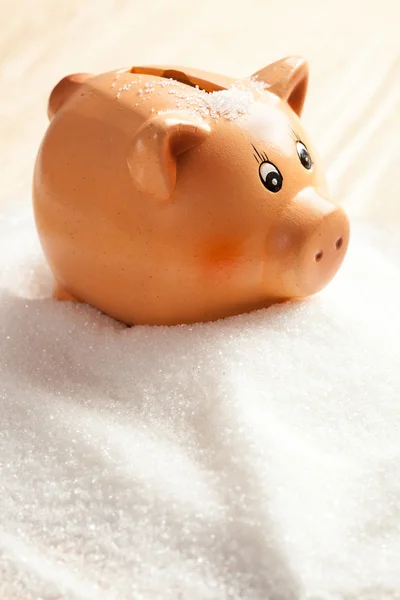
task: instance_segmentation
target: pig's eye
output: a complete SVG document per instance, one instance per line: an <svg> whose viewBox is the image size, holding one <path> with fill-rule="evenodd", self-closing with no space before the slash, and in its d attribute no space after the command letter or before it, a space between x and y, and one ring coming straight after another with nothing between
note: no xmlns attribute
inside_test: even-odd
<svg viewBox="0 0 400 600"><path fill-rule="evenodd" d="M260 164L259 170L259 174L262 182L265 187L271 192L276 193L281 189L283 180L282 176L278 169L271 163L266 161Z"/></svg>
<svg viewBox="0 0 400 600"><path fill-rule="evenodd" d="M304 168L308 170L310 170L313 164L311 158L307 149L305 145L300 141L298 141L296 145L297 154L298 154L300 161Z"/></svg>

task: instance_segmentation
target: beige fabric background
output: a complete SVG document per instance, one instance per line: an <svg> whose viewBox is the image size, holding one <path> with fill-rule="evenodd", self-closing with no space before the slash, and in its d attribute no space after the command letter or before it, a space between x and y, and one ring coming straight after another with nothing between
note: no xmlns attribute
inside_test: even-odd
<svg viewBox="0 0 400 600"><path fill-rule="evenodd" d="M84 0L0 0L0 150L2 161L0 176L0 202L23 196L29 199L33 161L46 125L46 101L51 88L65 74L80 71L98 72L131 64L166 63L194 66L238 76L249 74L269 62L291 53L304 55L310 61L311 77L304 118L328 167L332 190L340 201L346 202L350 215L373 219L374 223L400 229L400 64L399 3L394 0L371 2L356 0L245 0Z"/></svg>

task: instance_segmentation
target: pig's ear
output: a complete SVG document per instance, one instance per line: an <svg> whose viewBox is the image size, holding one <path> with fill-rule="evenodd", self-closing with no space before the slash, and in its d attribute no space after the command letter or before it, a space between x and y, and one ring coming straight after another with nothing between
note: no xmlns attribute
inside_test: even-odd
<svg viewBox="0 0 400 600"><path fill-rule="evenodd" d="M147 120L136 133L132 141L127 159L129 170L137 188L141 191L149 194L160 200L167 200L172 194L176 181L176 164L178 155L203 142L210 132L210 126L199 119L179 112L155 116Z"/></svg>
<svg viewBox="0 0 400 600"><path fill-rule="evenodd" d="M72 94L76 92L86 80L93 76L86 73L79 73L64 77L54 88L49 96L47 115L48 113L49 120L51 120L64 103L70 98Z"/></svg>
<svg viewBox="0 0 400 600"><path fill-rule="evenodd" d="M308 64L303 58L296 56L291 56L270 64L253 75L266 84L268 90L287 102L296 114L300 116L304 103L307 89L308 79Z"/></svg>

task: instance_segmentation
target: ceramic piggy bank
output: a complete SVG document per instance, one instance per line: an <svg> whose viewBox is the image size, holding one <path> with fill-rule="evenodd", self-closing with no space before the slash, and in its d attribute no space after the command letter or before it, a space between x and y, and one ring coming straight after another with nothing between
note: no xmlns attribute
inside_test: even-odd
<svg viewBox="0 0 400 600"><path fill-rule="evenodd" d="M349 223L344 211L331 201L317 154L299 119L307 89L308 67L301 58L290 57L270 65L246 79L239 80L200 71L170 67L134 67L97 75L79 74L63 78L51 93L48 110L50 123L38 153L34 178L34 212L41 243L55 280L54 297L84 302L127 324L175 324L214 320L316 293L332 279L343 261L349 241Z"/></svg>

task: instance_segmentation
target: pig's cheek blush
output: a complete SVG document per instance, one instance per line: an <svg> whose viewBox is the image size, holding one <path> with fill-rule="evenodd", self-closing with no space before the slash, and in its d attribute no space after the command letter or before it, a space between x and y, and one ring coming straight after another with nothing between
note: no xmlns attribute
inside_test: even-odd
<svg viewBox="0 0 400 600"><path fill-rule="evenodd" d="M223 280L233 280L238 276L246 279L250 276L248 260L249 256L249 250L243 240L224 238L206 241L200 248L197 254L201 277L208 281Z"/></svg>
<svg viewBox="0 0 400 600"><path fill-rule="evenodd" d="M220 267L233 268L240 260L243 253L243 245L241 241L226 237L221 237L209 241L204 244L201 251L201 261L205 268L210 270L222 268Z"/></svg>
<svg viewBox="0 0 400 600"><path fill-rule="evenodd" d="M265 265L265 257L262 244L255 243L251 240L232 240L222 239L214 240L204 244L197 256L199 261L199 274L205 285L217 286L226 285L233 289L239 290L244 293L244 297L248 297L251 289L258 293L264 286L263 276Z"/></svg>

